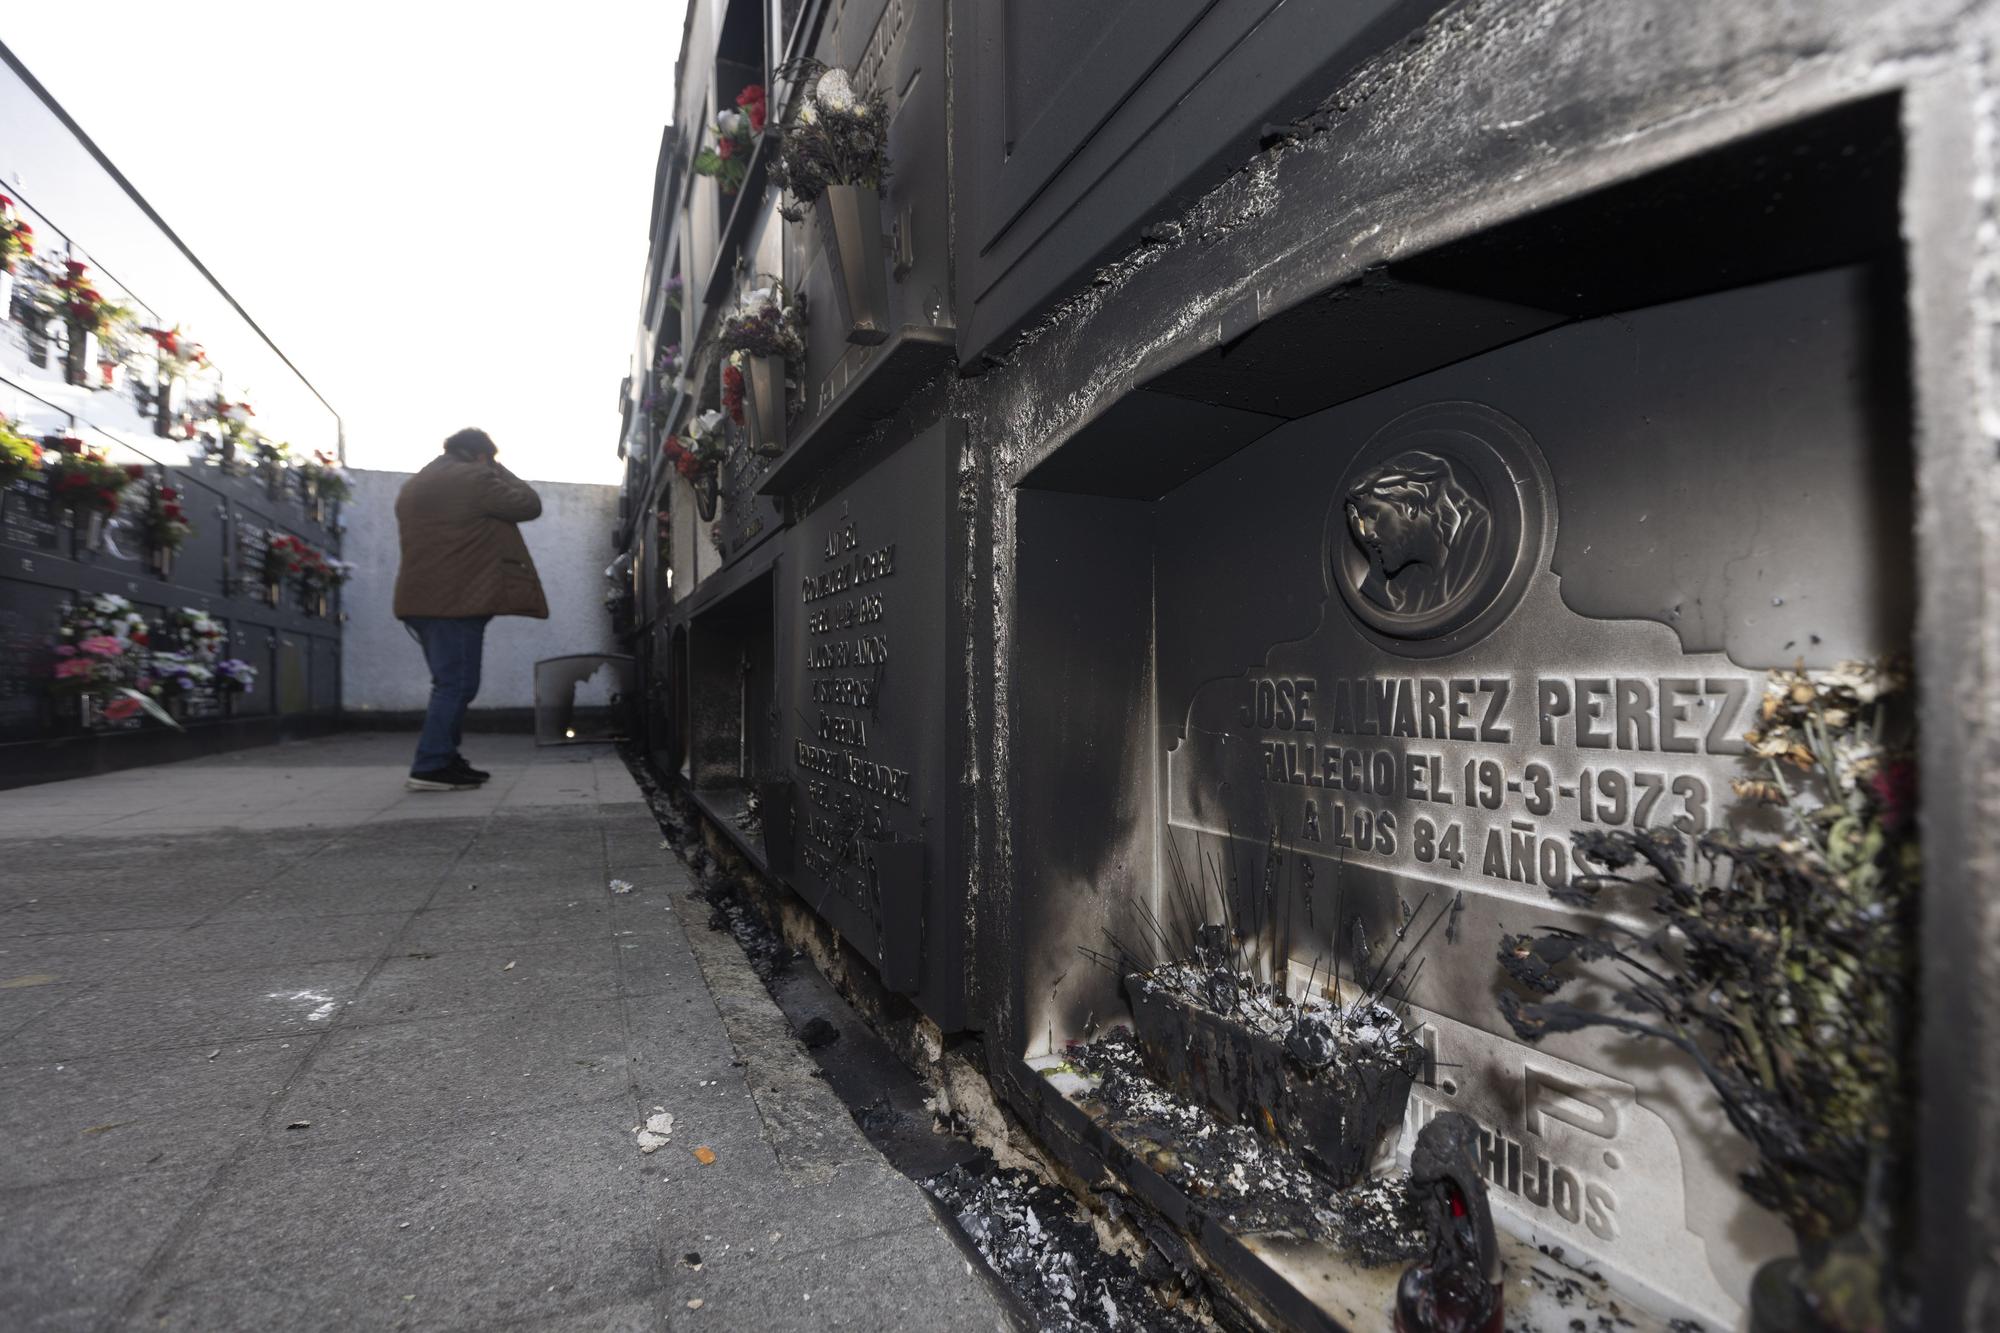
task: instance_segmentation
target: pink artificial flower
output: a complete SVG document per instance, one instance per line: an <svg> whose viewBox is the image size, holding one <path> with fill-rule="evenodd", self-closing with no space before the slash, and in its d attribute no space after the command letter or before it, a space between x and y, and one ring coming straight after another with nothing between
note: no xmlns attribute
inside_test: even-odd
<svg viewBox="0 0 2000 1333"><path fill-rule="evenodd" d="M84 653L104 658L113 658L123 655L125 645L117 639L106 635L96 635L82 641L77 647Z"/></svg>
<svg viewBox="0 0 2000 1333"><path fill-rule="evenodd" d="M103 711L106 718L113 721L122 721L135 715L141 711L142 706L139 701L128 696L120 696L105 705Z"/></svg>
<svg viewBox="0 0 2000 1333"><path fill-rule="evenodd" d="M76 650L74 646L67 644L62 644L55 647L55 652L58 657L68 658L75 656Z"/></svg>
<svg viewBox="0 0 2000 1333"><path fill-rule="evenodd" d="M57 664L54 671L55 678L60 680L81 677L87 677L91 674L94 665L89 659L72 657Z"/></svg>

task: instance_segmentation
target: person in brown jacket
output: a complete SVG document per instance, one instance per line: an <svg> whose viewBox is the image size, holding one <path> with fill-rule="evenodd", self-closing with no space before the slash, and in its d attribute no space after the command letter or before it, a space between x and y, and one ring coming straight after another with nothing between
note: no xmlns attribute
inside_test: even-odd
<svg viewBox="0 0 2000 1333"><path fill-rule="evenodd" d="M418 792L474 788L491 776L472 767L458 751L464 715L479 690L484 630L493 616L516 615L547 619L548 609L539 578L517 524L538 518L543 507L536 492L497 462L497 447L483 431L467 428L446 439L442 454L403 485L395 503L402 552L392 609L422 646L432 679L428 709L406 786Z"/></svg>

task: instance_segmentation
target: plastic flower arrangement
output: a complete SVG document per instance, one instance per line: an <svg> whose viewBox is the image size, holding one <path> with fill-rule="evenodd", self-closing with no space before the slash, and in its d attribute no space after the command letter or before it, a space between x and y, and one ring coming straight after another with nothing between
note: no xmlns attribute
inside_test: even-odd
<svg viewBox="0 0 2000 1333"><path fill-rule="evenodd" d="M680 343L676 342L667 345L660 350L656 357L655 370L666 380L670 381L679 377L685 370L685 361Z"/></svg>
<svg viewBox="0 0 2000 1333"><path fill-rule="evenodd" d="M723 413L714 409L693 415L679 433L668 438L664 447L665 455L682 476L691 479L717 467L727 446L721 427Z"/></svg>
<svg viewBox="0 0 2000 1333"><path fill-rule="evenodd" d="M34 256L33 227L14 213L14 203L10 197L0 194L0 272L13 273L19 260Z"/></svg>
<svg viewBox="0 0 2000 1333"><path fill-rule="evenodd" d="M51 496L61 507L80 512L100 512L108 516L116 513L125 488L144 474L144 468L136 464L122 466L112 462L101 450L91 449L74 436L53 437L47 442L52 452L47 471Z"/></svg>
<svg viewBox="0 0 2000 1333"><path fill-rule="evenodd" d="M733 422L740 426L745 424L745 382L740 352L731 352L721 370L721 392L723 407Z"/></svg>
<svg viewBox="0 0 2000 1333"><path fill-rule="evenodd" d="M355 567L353 563L329 555L315 548L304 547L298 571L301 586L310 592L327 590L345 583L351 578Z"/></svg>
<svg viewBox="0 0 2000 1333"><path fill-rule="evenodd" d="M1765 777L1737 780L1736 794L1777 808L1786 830L1775 842L1712 832L1692 835L1640 829L1578 835L1581 854L1602 869L1552 893L1563 903L1597 909L1612 891L1636 897L1658 924L1642 932L1606 923L1590 934L1554 927L1501 939L1499 961L1528 992L1551 997L1574 978L1573 966L1610 991L1613 1004L1600 1008L1503 994L1500 1007L1517 1035L1532 1043L1547 1035L1600 1026L1663 1042L1693 1061L1715 1090L1730 1122L1754 1147L1757 1163L1742 1177L1746 1193L1786 1219L1799 1243L1802 1265L1793 1287L1825 1328L1884 1328L1894 1280L1883 1254L1884 1236L1900 1223L1896 1183L1906 1178L1908 1145L1898 1131L1912 1122L1911 1029L1916 999L1913 948L1920 875L1915 826L1915 754L1900 720L1906 679L1899 667L1845 662L1829 672L1777 671L1769 675L1758 725L1744 740L1766 764Z"/></svg>
<svg viewBox="0 0 2000 1333"><path fill-rule="evenodd" d="M214 668L183 653L154 653L151 660L151 677L147 692L157 699L169 700L190 695L212 683L215 678Z"/></svg>
<svg viewBox="0 0 2000 1333"><path fill-rule="evenodd" d="M156 551L177 551L194 529L181 504L179 489L160 483L152 489L144 520L144 535L150 548Z"/></svg>
<svg viewBox="0 0 2000 1333"><path fill-rule="evenodd" d="M220 454L226 464L255 441L255 433L249 423L256 413L250 403L218 395L197 414L216 422L216 436L208 443L209 452Z"/></svg>
<svg viewBox="0 0 2000 1333"><path fill-rule="evenodd" d="M663 289L664 298L669 308L679 312L683 307L685 296L685 285L682 276L676 273L667 280Z"/></svg>
<svg viewBox="0 0 2000 1333"><path fill-rule="evenodd" d="M241 659L229 658L214 663L214 682L218 690L226 695L247 694L253 692L258 669Z"/></svg>
<svg viewBox="0 0 2000 1333"><path fill-rule="evenodd" d="M0 489L10 486L14 481L31 473L40 472L42 465L42 445L19 432L18 423L0 414Z"/></svg>
<svg viewBox="0 0 2000 1333"><path fill-rule="evenodd" d="M185 607L167 613L167 625L180 645L182 652L197 660L212 663L227 642L227 633L223 626L205 611L198 608Z"/></svg>
<svg viewBox="0 0 2000 1333"><path fill-rule="evenodd" d="M208 363L205 349L184 334L178 326L168 329L146 326L142 331L154 341L162 377L169 379L182 379L206 367Z"/></svg>
<svg viewBox="0 0 2000 1333"><path fill-rule="evenodd" d="M251 438L257 455L261 461L280 465L290 458L290 447L288 443L273 440L260 434L253 434Z"/></svg>
<svg viewBox="0 0 2000 1333"><path fill-rule="evenodd" d="M790 363L802 362L805 356L804 321L800 308L780 281L767 277L766 285L753 289L723 320L717 334L718 343L726 350L752 356L778 356Z"/></svg>
<svg viewBox="0 0 2000 1333"><path fill-rule="evenodd" d="M834 184L880 189L889 172L886 137L887 118L886 99L879 89L862 96L855 92L846 71L806 59L794 67L799 78L812 80L779 131L780 148L771 167L772 180L789 193L792 203L779 211L790 221L802 221L809 206Z"/></svg>
<svg viewBox="0 0 2000 1333"><path fill-rule="evenodd" d="M106 720L123 721L144 711L177 728L178 724L145 693L154 686L148 657L150 634L147 623L127 599L114 595L100 595L70 608L59 628L51 688L58 696L93 697Z"/></svg>
<svg viewBox="0 0 2000 1333"><path fill-rule="evenodd" d="M300 538L286 533L269 537L263 561L263 575L266 583L278 583L303 571L311 548Z"/></svg>
<svg viewBox="0 0 2000 1333"><path fill-rule="evenodd" d="M329 502L346 502L352 498L352 487L350 479L334 458L322 451L316 451L312 458L299 464L299 471L308 491Z"/></svg>
<svg viewBox="0 0 2000 1333"><path fill-rule="evenodd" d="M128 315L125 309L102 295L88 278L88 266L78 261L65 261L64 273L55 280L58 301L65 317L74 330L106 336L111 333L115 321Z"/></svg>
<svg viewBox="0 0 2000 1333"><path fill-rule="evenodd" d="M721 111L709 131L715 141L713 147L704 147L694 158L693 169L698 174L715 178L723 193L733 195L740 189L747 174L749 160L765 125L766 103L762 85L749 85L738 94L736 109Z"/></svg>

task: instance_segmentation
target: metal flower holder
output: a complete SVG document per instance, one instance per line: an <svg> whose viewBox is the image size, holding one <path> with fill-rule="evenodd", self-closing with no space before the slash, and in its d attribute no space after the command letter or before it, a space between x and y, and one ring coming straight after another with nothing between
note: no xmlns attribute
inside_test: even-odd
<svg viewBox="0 0 2000 1333"><path fill-rule="evenodd" d="M861 345L878 345L889 337L888 302L883 258L880 196L876 188L851 185L829 185L813 204L816 226L827 257L846 342Z"/></svg>
<svg viewBox="0 0 2000 1333"><path fill-rule="evenodd" d="M777 456L786 446L786 363L782 357L774 356L745 356L746 403L754 450L761 454Z"/></svg>

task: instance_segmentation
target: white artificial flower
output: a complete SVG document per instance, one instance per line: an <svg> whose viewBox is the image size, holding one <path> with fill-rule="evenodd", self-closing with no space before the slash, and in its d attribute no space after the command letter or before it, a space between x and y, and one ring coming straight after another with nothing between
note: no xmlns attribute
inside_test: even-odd
<svg viewBox="0 0 2000 1333"><path fill-rule="evenodd" d="M702 434L706 435L716 429L722 421L724 414L719 410L710 410L702 412L698 419Z"/></svg>
<svg viewBox="0 0 2000 1333"><path fill-rule="evenodd" d="M800 124L809 126L817 123L819 119L817 107L811 99L807 98L802 103L799 109L797 118Z"/></svg>
<svg viewBox="0 0 2000 1333"><path fill-rule="evenodd" d="M719 131L726 137L735 137L747 127L747 119L741 111L726 110L718 114L716 124Z"/></svg>
<svg viewBox="0 0 2000 1333"><path fill-rule="evenodd" d="M823 71L814 89L814 97L832 111L843 112L853 110L856 101L855 95L845 71L837 67Z"/></svg>
<svg viewBox="0 0 2000 1333"><path fill-rule="evenodd" d="M769 287L761 287L751 291L746 298L745 303L746 307L753 309L772 303L775 299L773 289Z"/></svg>

